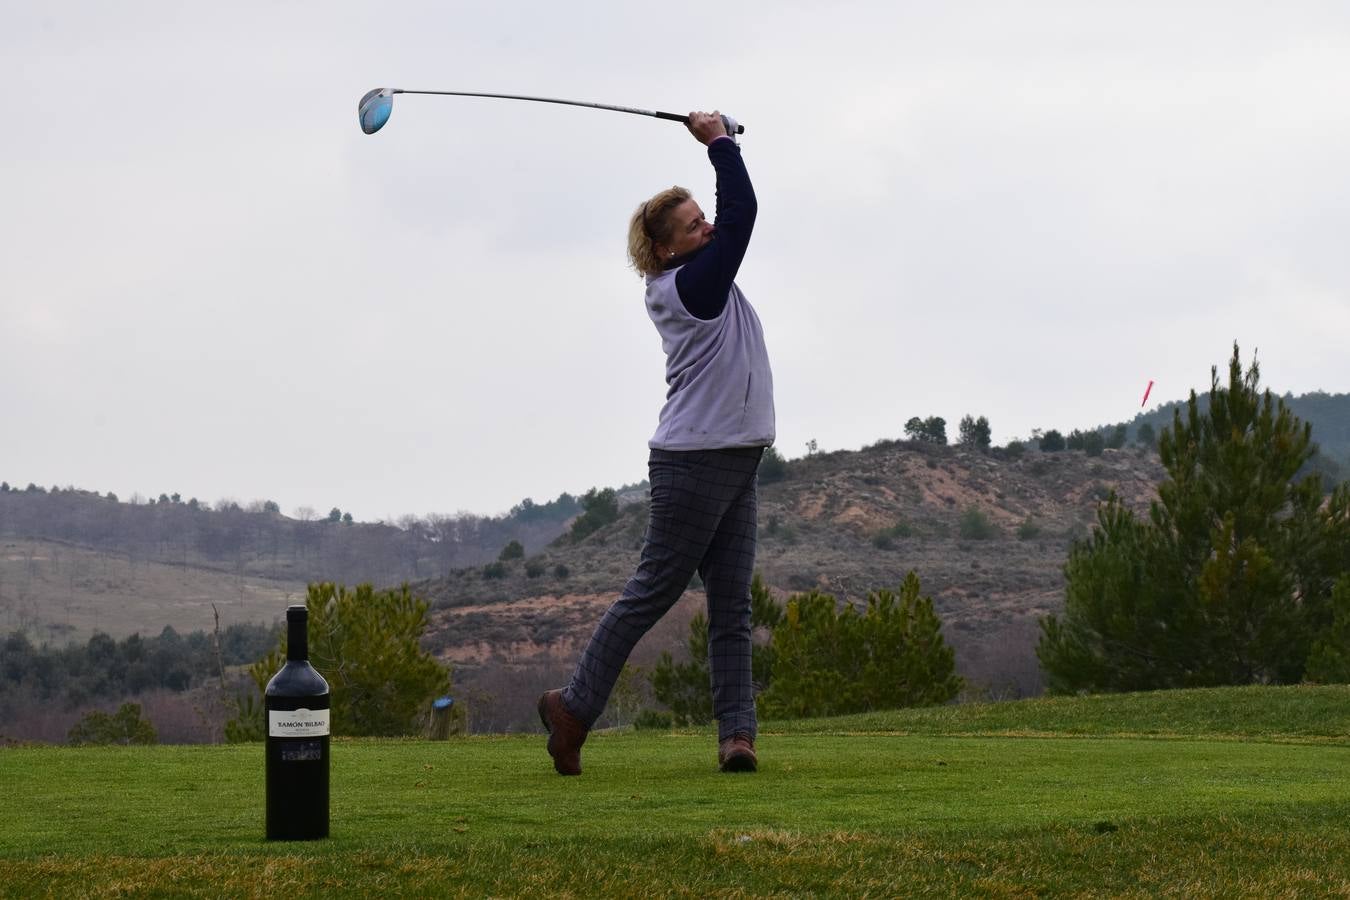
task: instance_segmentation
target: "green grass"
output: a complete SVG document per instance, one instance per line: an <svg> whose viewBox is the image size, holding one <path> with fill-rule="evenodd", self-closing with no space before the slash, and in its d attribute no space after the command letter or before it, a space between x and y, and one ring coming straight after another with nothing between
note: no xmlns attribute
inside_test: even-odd
<svg viewBox="0 0 1350 900"><path fill-rule="evenodd" d="M1350 686L1250 687L1183 690L1045 698L1001 703L970 704L864 714L845 717L794 722L786 726L794 733L871 733L949 735L1030 736L1203 737L1209 739L1350 742Z"/></svg>
<svg viewBox="0 0 1350 900"><path fill-rule="evenodd" d="M716 773L711 732L596 734L585 745L583 777L569 780L553 775L539 735L447 741L338 741L333 747L332 839L310 844L269 844L263 840L260 746L0 750L0 895L329 896L338 894L591 895L1156 895L1295 896L1350 892L1350 690L1343 688L1256 688L1063 699L917 710L794 723L765 723L759 743L761 772L749 776Z"/></svg>

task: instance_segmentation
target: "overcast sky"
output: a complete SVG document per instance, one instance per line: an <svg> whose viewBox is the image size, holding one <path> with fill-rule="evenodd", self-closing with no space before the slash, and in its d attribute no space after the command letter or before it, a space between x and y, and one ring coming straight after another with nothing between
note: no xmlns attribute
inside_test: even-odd
<svg viewBox="0 0 1350 900"><path fill-rule="evenodd" d="M763 321L775 375L780 449L788 458L899 437L909 416L988 415L998 444L1042 428L1088 427L1133 417L1149 379L1157 381L1149 406L1207 386L1210 366L1258 348L1265 383L1279 392L1350 389L1350 5L1331 3L840 2L520 3L0 2L6 121L0 144L0 479L132 494L277 501L283 510L343 508L362 520L459 511L498 514L517 502L645 478L646 446L664 397L663 354L623 251L627 215L654 190L682 183L711 210L713 177L702 148L678 125L648 118L538 104L403 95L384 131L367 137L357 128L356 101L374 86L534 94L681 112L718 107L744 122L743 152L760 200L756 232L738 280Z"/></svg>

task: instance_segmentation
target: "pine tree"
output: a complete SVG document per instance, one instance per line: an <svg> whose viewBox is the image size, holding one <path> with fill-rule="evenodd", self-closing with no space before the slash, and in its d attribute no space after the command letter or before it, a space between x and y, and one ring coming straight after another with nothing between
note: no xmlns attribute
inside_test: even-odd
<svg viewBox="0 0 1350 900"><path fill-rule="evenodd" d="M931 416L924 420L913 416L905 423L904 430L907 438L913 441L943 445L947 444L946 427L946 422L944 418L939 416Z"/></svg>
<svg viewBox="0 0 1350 900"><path fill-rule="evenodd" d="M708 623L704 613L697 613L690 621L690 634L687 644L690 659L686 662L676 663L668 651L663 652L650 676L653 692L657 700L671 710L676 726L707 724L712 719L712 702L708 661Z"/></svg>
<svg viewBox="0 0 1350 900"><path fill-rule="evenodd" d="M1332 624L1314 644L1310 653L1305 677L1309 681L1317 683L1350 683L1350 574L1346 574L1337 581L1332 594Z"/></svg>
<svg viewBox="0 0 1350 900"><path fill-rule="evenodd" d="M1202 685L1298 682L1303 676L1312 644L1332 626L1331 586L1350 563L1350 487L1342 486L1324 504L1317 476L1295 477L1312 452L1310 430L1268 391L1259 391L1259 369L1254 361L1244 375L1235 344L1225 387L1214 367L1208 409L1202 415L1195 392L1159 437L1159 453L1167 475L1146 521L1139 519L1113 495L1100 510L1094 535L1073 545L1065 570L1067 582L1064 620L1047 616L1037 651L1053 691L1142 689Z"/></svg>
<svg viewBox="0 0 1350 900"><path fill-rule="evenodd" d="M698 613L691 620L687 645L689 656L688 662L676 663L669 652L664 652L649 676L656 699L670 709L677 725L707 724L712 718L711 678L708 663L708 623L704 613ZM773 599L761 576L757 572L751 582L751 629L772 631L782 619L783 609ZM775 651L771 644L761 641L752 646L752 677L757 689L762 691L772 679Z"/></svg>
<svg viewBox="0 0 1350 900"><path fill-rule="evenodd" d="M967 415L959 421L959 445L975 449L981 452L988 452L991 442L991 431L988 419L984 415L977 418Z"/></svg>
<svg viewBox="0 0 1350 900"><path fill-rule="evenodd" d="M790 598L781 623L774 631L773 647L776 652L772 685L760 696L760 708L767 718L792 718L841 714L859 711L929 705L945 702L959 693L962 681L955 673L953 650L945 644L931 598L920 596L920 581L911 570L898 593L885 590L870 593L863 613L849 603L840 611L834 596L815 591Z"/></svg>
<svg viewBox="0 0 1350 900"><path fill-rule="evenodd" d="M584 512L574 520L568 533L570 541L576 542L581 540L603 527L617 520L619 513L617 492L612 488L599 489L592 488L580 499Z"/></svg>
<svg viewBox="0 0 1350 900"><path fill-rule="evenodd" d="M432 700L451 691L451 672L419 644L428 623L426 602L413 596L408 586L376 592L369 583L351 589L331 583L309 584L306 602L309 619L310 662L330 684L333 734L343 736L395 736L416 734L423 728ZM239 715L226 728L229 740L256 740L262 737L262 690L285 660L286 636L283 630L279 644L267 657L251 666L248 672L259 693L239 700Z"/></svg>

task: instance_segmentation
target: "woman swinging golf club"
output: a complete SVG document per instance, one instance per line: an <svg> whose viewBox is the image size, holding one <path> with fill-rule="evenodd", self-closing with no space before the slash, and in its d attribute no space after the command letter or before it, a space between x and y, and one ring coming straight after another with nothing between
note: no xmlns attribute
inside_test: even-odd
<svg viewBox="0 0 1350 900"><path fill-rule="evenodd" d="M751 674L750 590L756 550L757 516L757 468L763 451L776 437L772 382L760 321L734 280L748 245L758 207L740 151L718 113L692 112L686 127L706 149L716 174L716 221L710 224L687 190L677 186L660 192L636 209L628 228L629 261L646 282L645 302L666 354L667 399L649 444L650 518L638 569L598 624L566 687L543 694L537 708L549 736L547 748L560 775L580 775L580 751L634 645L677 601L697 570L707 591L713 706L719 733L719 767L724 771L755 771L757 726Z"/></svg>

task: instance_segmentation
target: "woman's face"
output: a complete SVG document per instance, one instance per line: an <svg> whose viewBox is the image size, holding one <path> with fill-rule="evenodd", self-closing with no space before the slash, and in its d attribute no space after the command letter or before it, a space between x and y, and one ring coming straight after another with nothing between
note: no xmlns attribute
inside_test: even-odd
<svg viewBox="0 0 1350 900"><path fill-rule="evenodd" d="M663 251L661 255L666 258L683 256L706 245L713 238L714 226L705 219L702 210L692 198L681 202L671 213L672 231L668 244L657 244L658 250Z"/></svg>

